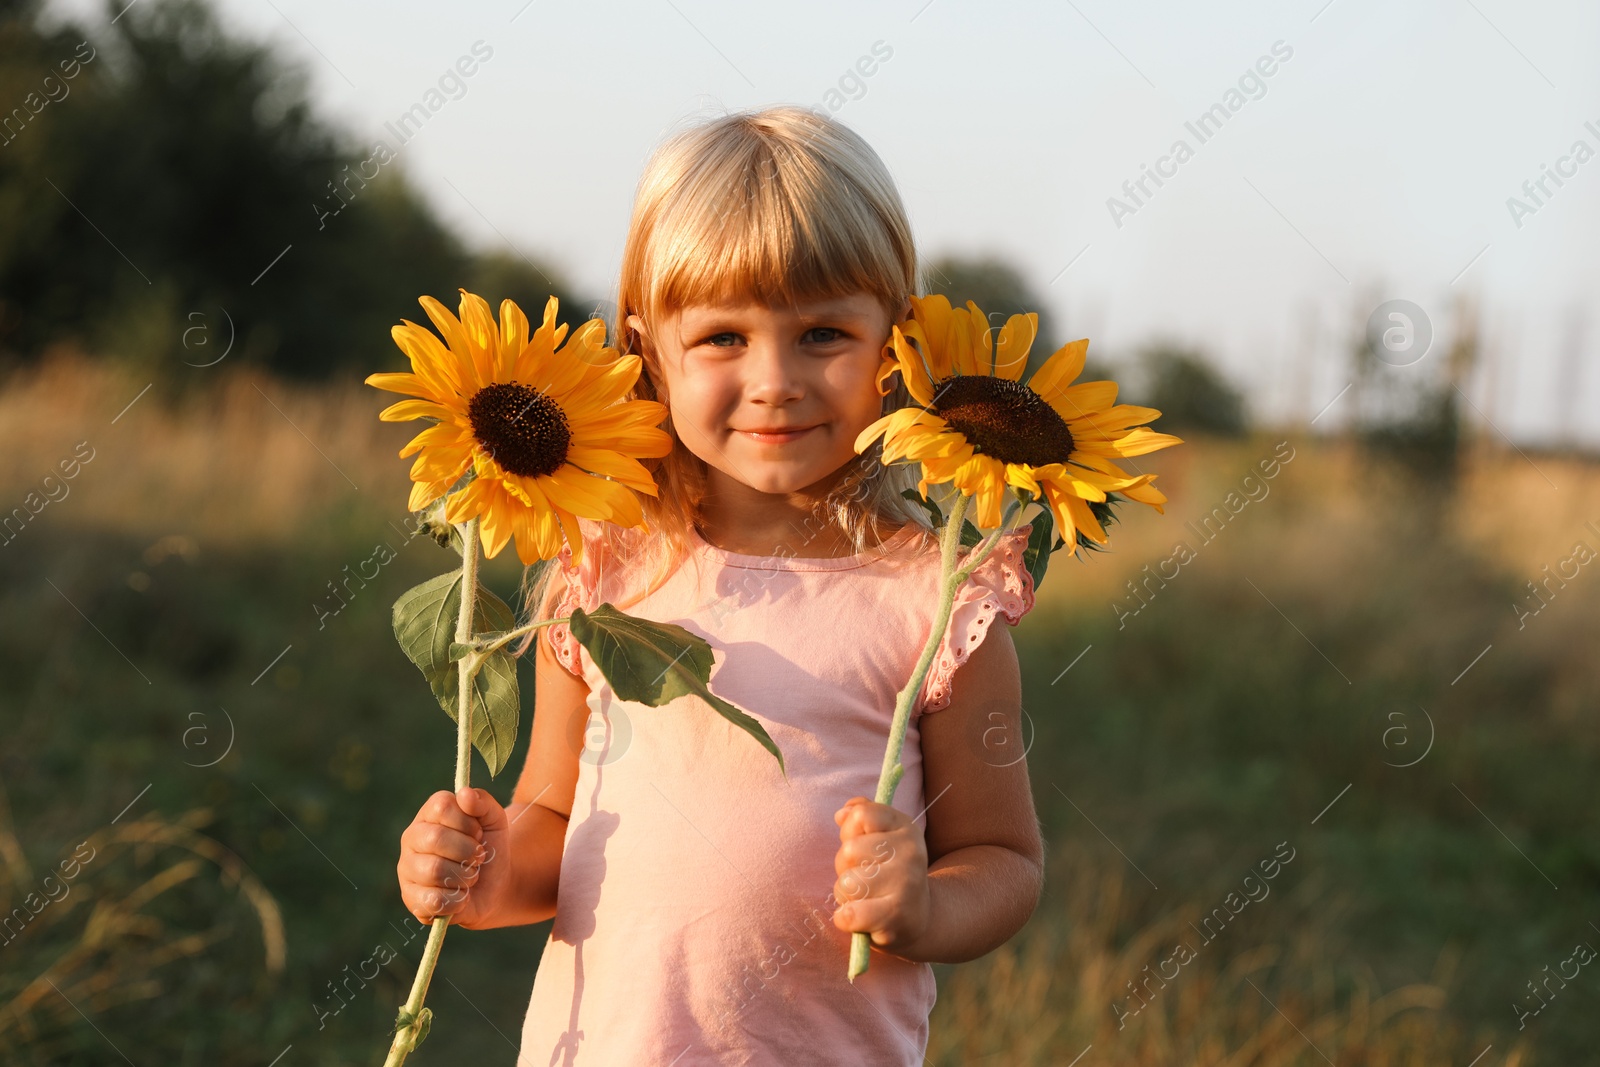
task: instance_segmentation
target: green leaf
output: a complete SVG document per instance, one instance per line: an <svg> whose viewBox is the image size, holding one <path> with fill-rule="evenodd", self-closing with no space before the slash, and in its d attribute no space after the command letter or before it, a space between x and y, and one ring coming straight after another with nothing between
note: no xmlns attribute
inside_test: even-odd
<svg viewBox="0 0 1600 1067"><path fill-rule="evenodd" d="M746 731L776 757L786 778L781 752L758 721L734 705L714 695L707 686L714 661L710 644L682 627L634 618L605 602L591 612L575 609L568 624L571 633L587 650L619 698L658 707L680 696L697 695L732 724Z"/></svg>
<svg viewBox="0 0 1600 1067"><path fill-rule="evenodd" d="M1054 533L1052 512L1045 507L1031 522L1030 536L1023 557L1024 565L1031 575L1035 592L1042 585L1052 552L1057 548L1064 547L1065 541Z"/></svg>
<svg viewBox="0 0 1600 1067"><path fill-rule="evenodd" d="M393 607L394 632L403 651L423 673L439 703L453 721L457 718L458 666L451 653L460 606L461 572L452 571L425 582L403 594ZM473 741L493 776L498 774L512 755L520 717L520 701L515 658L504 648L486 658L473 679ZM473 633L511 630L516 623L512 611L502 600L480 585L476 596Z"/></svg>
<svg viewBox="0 0 1600 1067"><path fill-rule="evenodd" d="M1101 526L1108 529L1117 522L1116 508L1120 505L1124 498L1111 491L1104 502L1086 501L1092 513ZM1097 552L1106 550L1106 547L1089 539L1083 531L1078 530L1072 552L1076 555L1080 549Z"/></svg>
<svg viewBox="0 0 1600 1067"><path fill-rule="evenodd" d="M908 488L901 491L902 496L924 508L929 514L931 526L935 531L943 527L944 518L939 508L933 501L924 499L915 489Z"/></svg>

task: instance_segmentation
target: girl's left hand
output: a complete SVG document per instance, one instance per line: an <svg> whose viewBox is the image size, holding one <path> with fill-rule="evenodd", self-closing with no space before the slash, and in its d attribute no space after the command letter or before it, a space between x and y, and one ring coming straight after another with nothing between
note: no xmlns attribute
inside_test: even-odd
<svg viewBox="0 0 1600 1067"><path fill-rule="evenodd" d="M923 935L931 918L931 895L928 876L928 854L922 829L905 813L862 796L852 798L834 814L840 829L841 845L835 857L836 879L833 896L840 905L833 914L834 925L843 931L868 933L875 945L898 955Z"/></svg>

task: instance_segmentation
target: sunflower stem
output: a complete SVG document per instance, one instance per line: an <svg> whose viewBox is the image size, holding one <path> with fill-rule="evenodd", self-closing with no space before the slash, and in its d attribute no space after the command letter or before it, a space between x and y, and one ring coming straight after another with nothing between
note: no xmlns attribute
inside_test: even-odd
<svg viewBox="0 0 1600 1067"><path fill-rule="evenodd" d="M428 1023L423 1004L450 921L448 916L434 918L408 999L401 1009L400 1018L408 1021L397 1027L384 1067L399 1067L424 1036ZM458 792L470 786L472 739L472 681L484 655L464 656L458 663L457 741L456 753L455 788ZM479 546L478 518L457 525L463 540L462 590L455 636L456 643L466 644L472 640L476 601Z"/></svg>
<svg viewBox="0 0 1600 1067"><path fill-rule="evenodd" d="M965 565L959 569L955 566L969 496L963 492L957 496L940 536L941 561L940 600L928 638L910 678L898 695L875 798L876 803L891 804L904 769L900 761L911 709L927 675L952 613L954 598L961 585L992 551L1002 537L1010 532L1023 509L1017 508L1003 525L974 547ZM847 977L852 981L869 968L871 940L868 934L857 932L852 935Z"/></svg>
<svg viewBox="0 0 1600 1067"><path fill-rule="evenodd" d="M572 621L570 615L527 624L502 634L493 641L482 646L480 650L485 658L514 641L540 628Z"/></svg>

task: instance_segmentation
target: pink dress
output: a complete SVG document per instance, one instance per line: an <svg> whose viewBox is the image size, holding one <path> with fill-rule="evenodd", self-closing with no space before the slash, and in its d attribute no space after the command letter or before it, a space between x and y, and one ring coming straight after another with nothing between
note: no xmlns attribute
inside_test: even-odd
<svg viewBox="0 0 1600 1067"><path fill-rule="evenodd" d="M852 984L846 978L849 935L831 924L838 831L832 813L854 795L874 795L897 693L911 674L935 611L939 547L930 539L918 553L916 530L907 525L885 542L890 559L866 554L842 558L767 557L726 552L690 532L699 568L689 561L628 613L682 626L708 640L715 654L710 689L758 718L785 756L787 782L770 753L695 697L656 708L619 700L564 623L545 630L560 661L589 684L589 723L561 867L557 913L538 968L522 1033L519 1067L658 1065L922 1064L936 989L932 968L873 950L870 969ZM1021 561L1029 529L1008 535L964 585L908 728L895 807L918 818L926 806L917 715L948 706L956 671L999 613L1013 626L1033 605L1032 581ZM576 575L564 548L570 588L556 614L623 600L628 575L589 544Z"/></svg>

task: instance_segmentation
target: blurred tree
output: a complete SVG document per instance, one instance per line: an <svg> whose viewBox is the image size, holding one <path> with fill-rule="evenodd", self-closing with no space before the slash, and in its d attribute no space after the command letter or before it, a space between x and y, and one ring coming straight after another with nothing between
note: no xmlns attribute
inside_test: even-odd
<svg viewBox="0 0 1600 1067"><path fill-rule="evenodd" d="M478 256L469 271L467 288L485 298L498 313L501 301L508 298L516 302L528 317L533 328L538 328L546 302L552 294L558 298L558 321L576 324L594 315L595 305L576 296L557 278L553 278L546 267L516 254L502 251L491 251Z"/></svg>
<svg viewBox="0 0 1600 1067"><path fill-rule="evenodd" d="M1459 389L1477 365L1481 352L1478 308L1468 299L1459 299L1453 307L1452 339L1441 355L1428 352L1416 363L1396 366L1384 362L1378 355L1364 318L1358 326L1353 347L1357 409L1356 437L1367 450L1387 457L1413 476L1417 486L1433 491L1440 499L1450 496L1460 472L1460 455L1463 436Z"/></svg>
<svg viewBox="0 0 1600 1067"><path fill-rule="evenodd" d="M1197 431L1221 436L1236 437L1245 434L1247 423L1244 397L1215 369L1201 352L1172 343L1159 342L1143 349L1139 357L1144 379L1143 398L1140 402L1159 409L1162 413L1159 429L1170 432Z"/></svg>
<svg viewBox="0 0 1600 1067"><path fill-rule="evenodd" d="M388 365L395 359L387 331L401 317L420 318L416 296L427 293L454 307L456 289L474 277L474 257L438 221L399 172L404 146L360 147L313 115L303 74L260 45L230 39L199 0L157 0L134 8L108 1L108 14L66 96L41 111L0 154L0 346L15 358L34 359L52 341L69 338L102 353L146 364L153 375L216 358L233 338L232 361L260 361L285 374L310 378ZM0 10L0 105L20 99L89 35L70 22L46 35L37 29L37 4L8 0ZM187 343L202 336L208 347L198 354Z"/></svg>

